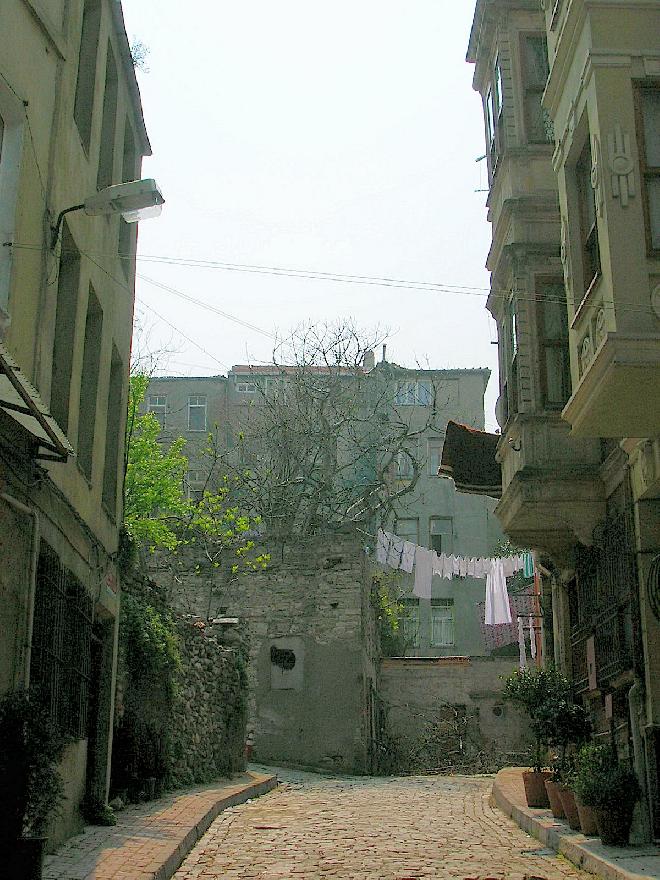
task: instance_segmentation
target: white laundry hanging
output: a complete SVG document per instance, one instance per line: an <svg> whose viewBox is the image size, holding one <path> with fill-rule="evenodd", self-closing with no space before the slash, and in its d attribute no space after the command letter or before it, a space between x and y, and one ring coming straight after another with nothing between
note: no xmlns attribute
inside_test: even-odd
<svg viewBox="0 0 660 880"><path fill-rule="evenodd" d="M378 529L377 536L375 558L377 563L386 564L389 545L390 533L385 532L381 529Z"/></svg>
<svg viewBox="0 0 660 880"><path fill-rule="evenodd" d="M537 653L536 646L536 637L534 623L534 618L530 613L529 618L529 626L530 648L530 653L532 658L536 658Z"/></svg>
<svg viewBox="0 0 660 880"><path fill-rule="evenodd" d="M519 668L523 669L527 668L527 663L525 641L523 622L522 617L518 617L518 632L519 654Z"/></svg>
<svg viewBox="0 0 660 880"><path fill-rule="evenodd" d="M510 606L502 560L496 558L491 560L491 566L486 578L485 624L489 625L508 624L512 623Z"/></svg>
<svg viewBox="0 0 660 880"><path fill-rule="evenodd" d="M400 568L401 558L403 550L404 540L396 535L391 535L387 558L387 564L392 568L397 570Z"/></svg>
<svg viewBox="0 0 660 880"><path fill-rule="evenodd" d="M409 541L404 541L402 550L400 566L400 569L408 573L412 573L414 565L417 546L415 544Z"/></svg>
<svg viewBox="0 0 660 880"><path fill-rule="evenodd" d="M415 579L413 593L416 597L427 599L431 599L431 591L433 574L434 556L434 552L422 547L416 547L415 562Z"/></svg>

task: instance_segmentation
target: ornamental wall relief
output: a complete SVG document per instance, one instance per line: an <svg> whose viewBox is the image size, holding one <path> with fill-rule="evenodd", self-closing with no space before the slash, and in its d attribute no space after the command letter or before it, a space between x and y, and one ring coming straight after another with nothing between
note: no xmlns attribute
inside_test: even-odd
<svg viewBox="0 0 660 880"><path fill-rule="evenodd" d="M630 135L623 132L621 126L617 124L613 132L608 135L609 164L611 172L611 183L613 198L620 198L622 207L627 207L629 199L635 196L635 186L634 165L631 155L631 148Z"/></svg>
<svg viewBox="0 0 660 880"><path fill-rule="evenodd" d="M565 216L561 216L561 237L560 256L564 272L564 278L567 297L572 297L571 259L569 231L568 221Z"/></svg>
<svg viewBox="0 0 660 880"><path fill-rule="evenodd" d="M588 333L582 341L580 348L580 365L581 375L584 375L588 368L593 358L593 354L594 354L592 341L590 336Z"/></svg>

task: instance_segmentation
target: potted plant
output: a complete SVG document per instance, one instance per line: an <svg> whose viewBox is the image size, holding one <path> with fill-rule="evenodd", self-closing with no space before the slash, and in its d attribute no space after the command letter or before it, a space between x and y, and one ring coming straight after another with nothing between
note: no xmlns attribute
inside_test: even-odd
<svg viewBox="0 0 660 880"><path fill-rule="evenodd" d="M635 803L640 799L641 790L635 774L625 766L617 764L612 750L605 747L591 747L592 751L581 753L579 768L576 775L575 790L579 810L585 806L593 809L599 836L605 845L618 846L626 846L628 842Z"/></svg>
<svg viewBox="0 0 660 880"><path fill-rule="evenodd" d="M548 808L550 804L545 783L552 773L544 769L548 762L548 745L552 732L552 713L549 708L549 703L565 695L569 687L565 678L552 667L516 670L505 681L503 692L504 698L522 710L528 716L534 739L532 769L522 773L528 807Z"/></svg>
<svg viewBox="0 0 660 880"><path fill-rule="evenodd" d="M550 744L557 747L559 751L554 765L554 773L552 779L545 781L553 813L556 818L566 818L571 829L579 830L581 826L572 786L575 761L575 748L581 745L588 738L591 728L589 714L583 706L573 703L570 693L570 684L565 679L566 691L564 695L553 694L549 699L544 710L548 718Z"/></svg>
<svg viewBox="0 0 660 880"><path fill-rule="evenodd" d="M0 788L5 805L4 819L0 826L0 844L3 849L2 859L6 875L14 880L40 880L42 873L42 862L46 828L63 800L63 784L57 769L66 745L66 739L54 724L38 698L31 691L20 690L6 693L0 700Z"/></svg>

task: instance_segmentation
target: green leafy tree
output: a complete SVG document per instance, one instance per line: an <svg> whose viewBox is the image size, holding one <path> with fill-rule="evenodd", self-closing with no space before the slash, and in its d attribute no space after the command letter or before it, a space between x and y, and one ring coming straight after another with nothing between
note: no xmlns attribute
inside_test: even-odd
<svg viewBox="0 0 660 880"><path fill-rule="evenodd" d="M160 424L152 413L139 413L149 382L149 375L138 374L131 377L129 391L124 494L124 526L129 537L137 545L152 550L176 551L182 546L197 545L203 560L218 568L223 554L229 550L233 559L232 570L237 571L240 566L265 567L269 559L267 554L256 554L254 541L247 539L247 534L258 526L259 519L246 514L230 502L237 477L227 477L215 482L212 491L208 479L200 500L189 499L182 488L189 461L184 453L185 438L177 438L166 448L160 443ZM209 444L209 455L213 447Z"/></svg>

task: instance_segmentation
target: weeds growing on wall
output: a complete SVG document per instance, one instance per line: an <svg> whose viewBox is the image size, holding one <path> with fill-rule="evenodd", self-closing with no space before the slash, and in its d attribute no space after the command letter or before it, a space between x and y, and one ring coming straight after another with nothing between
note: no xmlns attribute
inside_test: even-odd
<svg viewBox="0 0 660 880"><path fill-rule="evenodd" d="M408 611L407 607L402 600L403 591L399 572L389 571L373 570L372 576L371 602L376 614L376 619L379 638L381 655L386 657L403 656L407 646L405 627Z"/></svg>

